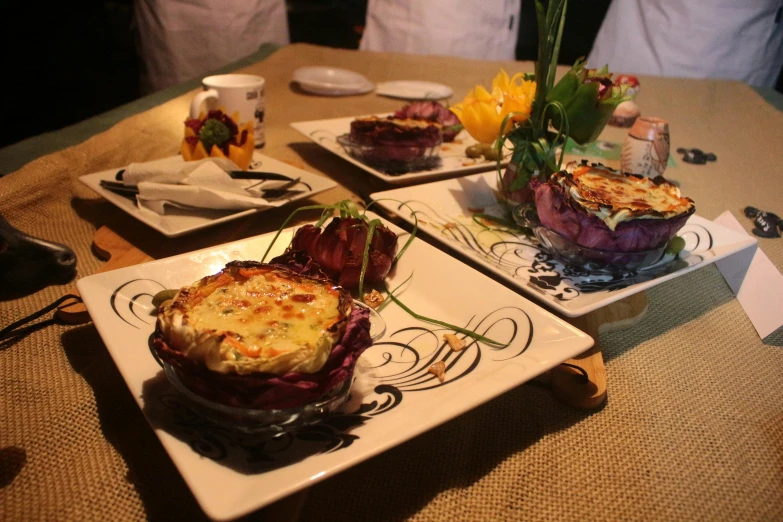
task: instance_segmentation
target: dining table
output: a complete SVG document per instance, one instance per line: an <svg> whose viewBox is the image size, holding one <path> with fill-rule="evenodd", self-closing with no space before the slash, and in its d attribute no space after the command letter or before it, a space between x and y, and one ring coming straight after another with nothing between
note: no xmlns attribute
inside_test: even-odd
<svg viewBox="0 0 783 522"><path fill-rule="evenodd" d="M709 264L644 290L645 308L624 327L592 332L606 368L606 397L592 408L577 408L553 395L545 379L532 379L456 417L339 472L328 472L283 498L242 516L242 520L328 521L639 520L783 520L783 327L761 337L716 263ZM345 199L366 206L371 195L398 187L331 153L292 127L290 123L393 112L408 102L373 92L340 96L312 94L291 80L296 69L324 64L360 73L375 84L399 80L433 81L453 89L448 104L460 101L476 85L487 85L501 68L510 73L534 71L533 62L503 62L342 49L299 43L269 49L222 70L262 76L266 81L266 143L259 153L336 183L334 187L309 198L176 237L168 237L129 215L79 181L81 176L178 154L192 98L201 88L198 80L129 104L109 119L99 117L0 151L2 158L25 154L0 180L0 215L23 234L71 247L77 258L74 278L3 296L0 306L0 329L44 309L39 317L0 341L0 520L209 520L143 414L92 321L69 324L48 306L73 290L75 281L103 271L108 263L93 247L97 230L107 229L143 255L136 260L162 259L276 231L295 207L332 204ZM695 202L697 215L711 221L729 211L778 273L783 269L783 238L753 236L754 220L744 212L749 207L783 216L783 114L778 93L765 97L749 85L731 80L641 76L636 102L643 113L669 122L672 160L665 175ZM516 293L520 301L531 297L484 267L449 250L448 254ZM689 164L677 150L697 148L715 155L715 162ZM600 140L622 144L629 128L606 126ZM298 213L289 226L316 220L322 211L313 209ZM443 249L424 233L416 239ZM619 167L619 159L600 160L611 167ZM30 118L45 118L45 112L30 111ZM245 492L263 498L264 490Z"/></svg>

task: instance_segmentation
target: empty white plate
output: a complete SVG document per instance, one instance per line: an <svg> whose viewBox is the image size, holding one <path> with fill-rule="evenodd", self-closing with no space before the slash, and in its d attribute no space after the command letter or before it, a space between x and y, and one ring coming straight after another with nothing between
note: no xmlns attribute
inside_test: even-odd
<svg viewBox="0 0 783 522"><path fill-rule="evenodd" d="M378 84L376 90L377 94L390 97L409 100L439 100L449 98L453 95L452 89L445 85L437 83L424 81L392 81Z"/></svg>
<svg viewBox="0 0 783 522"><path fill-rule="evenodd" d="M336 96L367 93L373 90L375 86L364 76L354 71L326 66L308 66L299 68L294 72L293 80L298 83L303 90L315 94Z"/></svg>

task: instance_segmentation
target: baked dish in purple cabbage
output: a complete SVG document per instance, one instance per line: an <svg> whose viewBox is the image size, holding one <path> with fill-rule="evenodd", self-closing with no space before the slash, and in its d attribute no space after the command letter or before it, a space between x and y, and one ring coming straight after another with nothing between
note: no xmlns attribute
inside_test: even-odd
<svg viewBox="0 0 783 522"><path fill-rule="evenodd" d="M570 162L565 169L552 175L548 182L532 179L530 186L534 194L536 216L514 215L518 222L531 226L542 245L560 260L569 265L612 271L641 269L655 262L662 257L667 245L695 211L694 200L682 196L678 187L661 177L651 179L617 171L599 164L583 163Z"/></svg>
<svg viewBox="0 0 783 522"><path fill-rule="evenodd" d="M436 168L441 164L439 155L443 137L440 124L429 121L413 119L398 119L391 117L379 117L371 116L356 119L351 122L350 132L338 137L337 141L348 154L369 166L391 175L396 175Z"/></svg>
<svg viewBox="0 0 783 522"><path fill-rule="evenodd" d="M153 344L155 353L176 376L176 382L203 400L231 410L286 410L309 407L337 396L346 397L357 359L371 344L369 310L355 305L349 292L324 277L300 273L283 264L236 261L230 263L222 270L179 290L173 299L163 304L159 309Z"/></svg>

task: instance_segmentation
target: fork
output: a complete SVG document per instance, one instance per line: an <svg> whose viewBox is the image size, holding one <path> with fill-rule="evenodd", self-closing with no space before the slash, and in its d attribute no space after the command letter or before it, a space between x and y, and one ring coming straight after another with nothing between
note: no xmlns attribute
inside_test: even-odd
<svg viewBox="0 0 783 522"><path fill-rule="evenodd" d="M304 191L302 190L291 190L291 188L297 185L301 182L301 177L297 177L274 188L260 190L261 197L268 200L280 199L285 196L298 194ZM259 184L255 184L245 188L245 191L248 191Z"/></svg>

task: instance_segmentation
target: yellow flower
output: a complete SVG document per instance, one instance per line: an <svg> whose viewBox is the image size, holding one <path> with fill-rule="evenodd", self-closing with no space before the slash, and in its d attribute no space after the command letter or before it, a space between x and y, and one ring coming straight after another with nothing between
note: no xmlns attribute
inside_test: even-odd
<svg viewBox="0 0 783 522"><path fill-rule="evenodd" d="M491 144L501 135L501 126L505 117L511 113L515 113L502 131L502 135L507 134L513 127L512 122L523 122L529 118L536 88L536 82L524 80L524 75L520 72L511 77L502 68L493 81L491 93L480 84L470 91L463 101L454 105L450 108L458 117L470 135L479 142Z"/></svg>

